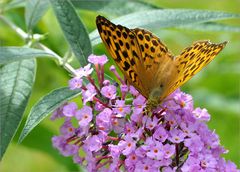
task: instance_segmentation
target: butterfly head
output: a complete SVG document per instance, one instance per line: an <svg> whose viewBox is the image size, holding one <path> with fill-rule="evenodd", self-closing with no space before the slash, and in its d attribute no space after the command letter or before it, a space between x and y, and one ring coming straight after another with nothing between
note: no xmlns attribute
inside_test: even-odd
<svg viewBox="0 0 240 172"><path fill-rule="evenodd" d="M155 108L160 104L161 104L162 100L163 92L163 88L161 87L157 88L156 88L151 91L149 95L147 103L147 108L146 106L147 111L151 111Z"/></svg>

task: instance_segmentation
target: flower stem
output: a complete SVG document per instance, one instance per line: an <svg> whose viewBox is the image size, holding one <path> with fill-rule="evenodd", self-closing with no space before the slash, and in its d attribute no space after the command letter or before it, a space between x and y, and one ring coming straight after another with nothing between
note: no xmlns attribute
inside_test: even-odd
<svg viewBox="0 0 240 172"><path fill-rule="evenodd" d="M87 76L87 78L89 81L94 87L98 94L99 95L101 95L99 88L97 87L93 79L89 76Z"/></svg>
<svg viewBox="0 0 240 172"><path fill-rule="evenodd" d="M176 156L176 166L180 165L179 164L179 153L178 144L175 144Z"/></svg>
<svg viewBox="0 0 240 172"><path fill-rule="evenodd" d="M101 77L100 88L103 86L104 76L104 66L102 65L100 65L100 70L101 72L100 79Z"/></svg>
<svg viewBox="0 0 240 172"><path fill-rule="evenodd" d="M119 141L120 139L120 138L109 136L107 136L107 139L113 141Z"/></svg>
<svg viewBox="0 0 240 172"><path fill-rule="evenodd" d="M96 158L96 161L100 161L104 159L108 159L112 157L108 155L104 155L106 156L103 156Z"/></svg>
<svg viewBox="0 0 240 172"><path fill-rule="evenodd" d="M102 163L98 164L96 168L98 169L106 165L107 164L112 162L112 160L108 160Z"/></svg>
<svg viewBox="0 0 240 172"><path fill-rule="evenodd" d="M99 84L100 88L102 87L101 76L101 71L99 67L99 64L95 64L95 67L96 71Z"/></svg>
<svg viewBox="0 0 240 172"><path fill-rule="evenodd" d="M100 100L94 96L93 99L94 100L98 102L104 106L108 108L113 109L109 106L107 106L109 105L105 103Z"/></svg>

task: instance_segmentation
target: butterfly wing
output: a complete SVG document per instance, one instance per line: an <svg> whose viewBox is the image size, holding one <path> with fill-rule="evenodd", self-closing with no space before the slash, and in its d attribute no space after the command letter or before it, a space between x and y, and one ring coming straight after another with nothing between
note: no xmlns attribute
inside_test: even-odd
<svg viewBox="0 0 240 172"><path fill-rule="evenodd" d="M136 64L142 64L138 61L141 57L141 53L134 33L132 33L130 29L127 28L120 25L115 25L105 18L101 16L96 17L96 22L99 33L102 40L109 52L126 78L128 82L136 88L140 93L146 97L148 96L147 90L145 85L143 84L141 79L139 78L141 67L140 65L137 66Z"/></svg>
<svg viewBox="0 0 240 172"><path fill-rule="evenodd" d="M98 30L103 41L108 50L127 79L141 94L148 98L154 88L159 88L162 86L167 89L167 87L169 79L169 75L173 73L170 69L176 69L172 67L173 61L173 57L165 45L161 42L159 38L155 36L150 32L142 29L129 29L120 25L116 25L112 23L105 18L100 16L98 16L96 21Z"/></svg>
<svg viewBox="0 0 240 172"><path fill-rule="evenodd" d="M224 48L227 43L228 42L224 42L219 44L215 44L208 41L198 41L191 46L187 48L184 49L182 53L178 56L177 56L175 60L175 64L177 68L177 72L178 76L176 80L172 83L170 90L169 88L169 93L165 93L167 94L166 96L171 93L190 79L203 68L213 60L220 51Z"/></svg>
<svg viewBox="0 0 240 172"><path fill-rule="evenodd" d="M169 89L171 81L172 80L176 77L177 72L176 67L174 63L174 57L169 51L167 47L163 44L159 38L150 32L142 29L137 28L132 30L135 33L137 41L141 51L141 63L143 64L144 68L144 69L140 71L142 72L141 76L144 76L140 79L144 82L143 83L147 85L147 87L149 94L153 94L149 97L152 98L162 100L161 95L164 95L167 90Z"/></svg>
<svg viewBox="0 0 240 172"><path fill-rule="evenodd" d="M180 55L175 58L173 56L168 50L166 46L162 43L158 37L154 36L151 32L141 29L129 29L120 25L115 25L102 16L97 16L96 22L99 33L105 45L119 67L130 84L134 86L141 94L147 98L152 95L152 100L159 98L159 103L166 97L190 79L205 66L212 61L217 54L224 48L227 42L216 44L211 43L208 41L200 41L185 49ZM155 92L157 96L154 96Z"/></svg>

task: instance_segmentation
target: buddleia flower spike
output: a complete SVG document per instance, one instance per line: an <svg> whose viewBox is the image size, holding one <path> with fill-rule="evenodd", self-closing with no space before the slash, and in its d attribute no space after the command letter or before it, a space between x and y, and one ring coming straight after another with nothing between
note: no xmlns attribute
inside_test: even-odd
<svg viewBox="0 0 240 172"><path fill-rule="evenodd" d="M75 99L76 102L68 102L53 113L52 119L62 118L64 122L60 129L60 134L53 137L52 140L53 146L64 156L71 156L76 164L83 166L88 172L105 171L111 172L122 171L134 172L143 171L159 172L174 171L188 172L193 171L220 171L239 172L235 164L222 158L222 154L228 153L220 144L219 138L217 134L209 129L206 123L210 120L210 115L205 108L193 108L193 101L191 96L182 92L178 89L170 95L171 101L161 102L164 109L158 108L151 117L143 113L146 106L146 98L132 86L128 86L116 71L115 67L111 66L111 70L118 80L111 81L106 79L104 75L100 77L107 61L107 56L102 56L90 55L89 60L90 64L75 71L78 74L69 81L69 88L81 91L81 96ZM95 80L92 76L97 76ZM88 84L82 81L88 81ZM76 103L81 104L79 107Z"/></svg>

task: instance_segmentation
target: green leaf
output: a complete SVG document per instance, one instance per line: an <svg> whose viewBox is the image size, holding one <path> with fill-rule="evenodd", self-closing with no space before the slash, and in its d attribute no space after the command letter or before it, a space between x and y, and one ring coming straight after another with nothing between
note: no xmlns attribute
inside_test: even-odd
<svg viewBox="0 0 240 172"><path fill-rule="evenodd" d="M204 31L219 31L236 32L240 32L240 27L238 26L234 26L223 24L211 22L206 22L208 23L203 23L192 25L194 24L188 24L183 26L179 26L178 28L185 29L193 30Z"/></svg>
<svg viewBox="0 0 240 172"><path fill-rule="evenodd" d="M8 63L25 59L29 59L37 57L53 57L55 56L42 50L30 48L24 47L0 47L0 64L4 64Z"/></svg>
<svg viewBox="0 0 240 172"><path fill-rule="evenodd" d="M68 88L68 87L65 87L61 88L54 90L45 96L40 99L32 108L28 117L25 125L20 136L19 141L20 143L31 131L35 127L49 114L69 100L77 96L82 93L79 91L73 91Z"/></svg>
<svg viewBox="0 0 240 172"><path fill-rule="evenodd" d="M90 40L86 29L84 25L78 16L73 6L69 1L70 0L50 0L51 3L58 20L65 36L67 40L70 45L73 52L79 61L82 66L87 65L88 62L87 59L90 54L92 54L92 49Z"/></svg>
<svg viewBox="0 0 240 172"><path fill-rule="evenodd" d="M139 1L137 0L132 1L126 0L99 0L95 1L81 0L82 1L71 0L71 1L76 8L89 10L96 11L103 13L107 13L109 15L125 15L134 12L146 10L155 9L160 8L148 3Z"/></svg>
<svg viewBox="0 0 240 172"><path fill-rule="evenodd" d="M0 88L1 86L0 93L1 96L0 101L0 108L1 106L0 115L0 125L1 129L0 136L0 158L1 160L6 150L8 145L16 132L21 120L26 106L31 92L35 77L35 62L32 58L31 60L27 60L15 62L4 65L0 67Z"/></svg>
<svg viewBox="0 0 240 172"><path fill-rule="evenodd" d="M0 2L0 10L2 7L4 11L5 11L16 8L24 7L25 5L25 0L13 0L9 2L8 3L7 0L6 0L7 1L6 2L2 1L4 2Z"/></svg>
<svg viewBox="0 0 240 172"><path fill-rule="evenodd" d="M108 5L111 1L111 0L91 0L93 1L85 0L79 0L81 1L77 0L79 1L74 0L70 0L74 7L82 9L90 10L95 11L102 9L103 7ZM113 0L114 1L116 0Z"/></svg>
<svg viewBox="0 0 240 172"><path fill-rule="evenodd" d="M223 12L212 11L202 10L180 9L165 9L161 10L158 10L144 11L132 13L112 20L111 21L116 24L121 24L129 28L142 27L149 29L150 28L162 28L173 27L182 26L188 24L197 24L212 21L235 18L240 18L240 14L235 14ZM90 34L90 38L93 46L101 42L98 32L95 30Z"/></svg>
<svg viewBox="0 0 240 172"><path fill-rule="evenodd" d="M31 30L37 23L42 17L45 13L49 7L49 1L47 0L27 0L27 1L25 9L25 19L27 27L27 30Z"/></svg>

